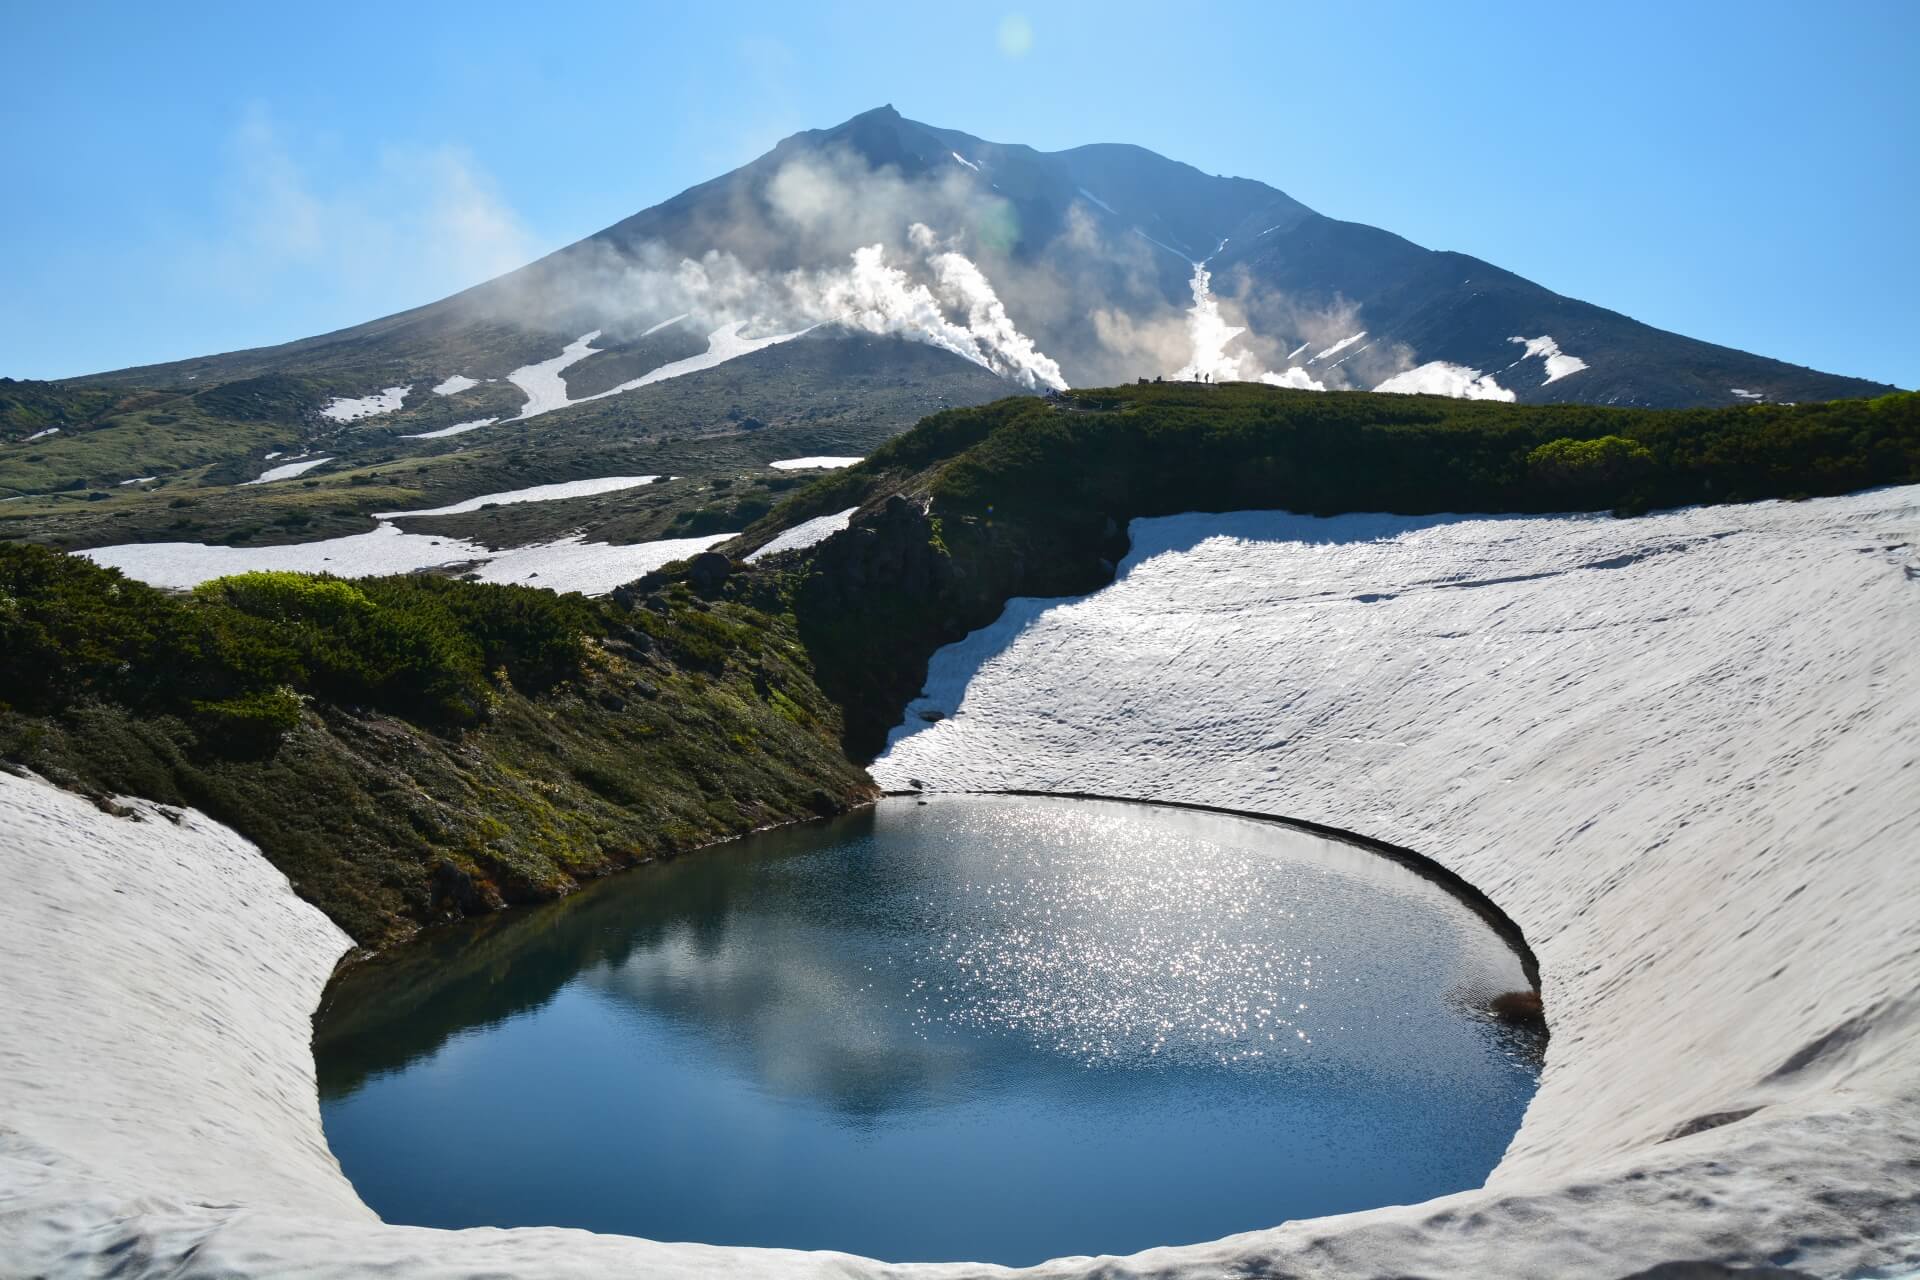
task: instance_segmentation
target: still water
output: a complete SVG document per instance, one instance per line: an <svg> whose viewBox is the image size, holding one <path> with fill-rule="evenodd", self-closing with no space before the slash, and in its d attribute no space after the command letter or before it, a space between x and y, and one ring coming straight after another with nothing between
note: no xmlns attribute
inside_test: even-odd
<svg viewBox="0 0 1920 1280"><path fill-rule="evenodd" d="M557 1225L675 1240L846 1250L890 1260L971 1259L1013 1263L1197 1241L1302 1217L1419 1200L1478 1185L1504 1152L1536 1085L1536 1046L1480 1012L1488 997L1527 986L1518 957L1478 915L1411 869L1350 845L1256 821L1133 804L1009 797L934 797L759 836L616 877L561 903L440 932L336 982L316 1023L316 1054L327 1139L362 1197L388 1221L439 1227Z"/></svg>

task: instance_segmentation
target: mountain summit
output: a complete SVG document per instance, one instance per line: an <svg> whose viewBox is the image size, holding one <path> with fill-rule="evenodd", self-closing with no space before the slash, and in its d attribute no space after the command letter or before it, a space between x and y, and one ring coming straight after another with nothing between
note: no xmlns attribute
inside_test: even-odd
<svg viewBox="0 0 1920 1280"><path fill-rule="evenodd" d="M1425 249L1380 228L1328 218L1258 180L1213 176L1138 147L1104 143L1048 153L915 122L884 105L829 129L796 133L759 158L512 273L425 307L303 342L96 376L86 381L131 387L297 373L343 398L365 398L385 386L501 378L517 368L555 359L584 333L596 332L595 362L555 367L562 402L608 391L667 360L749 353L752 335L863 333L904 338L943 349L1024 387L1100 384L1151 376L1260 381L1313 389L1384 389L1514 400L1664 407L1878 395L1890 388L1685 338L1552 291L1473 256Z"/></svg>

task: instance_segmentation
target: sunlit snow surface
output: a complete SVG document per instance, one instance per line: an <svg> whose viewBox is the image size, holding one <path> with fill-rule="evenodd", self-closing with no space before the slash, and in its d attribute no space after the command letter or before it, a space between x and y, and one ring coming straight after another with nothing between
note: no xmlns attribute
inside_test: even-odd
<svg viewBox="0 0 1920 1280"><path fill-rule="evenodd" d="M480 581L510 583L601 596L670 562L686 558L737 535L731 532L714 535L622 545L588 542L579 536L495 553L476 570Z"/></svg>
<svg viewBox="0 0 1920 1280"><path fill-rule="evenodd" d="M453 395L480 385L480 380L458 374L454 374L432 388L434 394L445 396Z"/></svg>
<svg viewBox="0 0 1920 1280"><path fill-rule="evenodd" d="M447 506L379 514L380 526L368 533L284 546L243 547L193 543L142 543L99 548L79 553L158 587L189 588L216 577L259 570L282 570L359 577L465 567L483 581L513 583L600 595L674 560L682 559L732 537L732 533L622 545L588 541L580 535L501 551L464 539L405 532L391 520L470 513L490 506L565 499L625 490L654 482L658 476L635 476L566 482L480 496Z"/></svg>
<svg viewBox="0 0 1920 1280"><path fill-rule="evenodd" d="M747 562L754 562L771 555L812 546L849 526L852 516L858 508L849 508L838 512L813 518L790 528L747 556Z"/></svg>
<svg viewBox="0 0 1920 1280"><path fill-rule="evenodd" d="M266 470L259 476L245 483L251 485L262 484L296 477L333 461L333 457L319 457L286 463Z"/></svg>
<svg viewBox="0 0 1920 1280"><path fill-rule="evenodd" d="M605 477L556 483L482 495L440 507L374 513L375 520L390 520L407 517L444 516L478 511L485 507L559 500L615 492L651 484L661 479L658 475Z"/></svg>
<svg viewBox="0 0 1920 1280"><path fill-rule="evenodd" d="M1553 337L1544 335L1536 338L1510 337L1509 342L1522 345L1525 349L1522 359L1539 358L1543 360L1546 375L1542 385L1550 384L1573 373L1586 369L1588 363L1577 357L1564 353Z"/></svg>
<svg viewBox="0 0 1920 1280"><path fill-rule="evenodd" d="M960 659L936 656L932 691L958 714L896 743L874 770L885 781L1089 790L1215 803L1314 819L1417 848L1481 887L1522 926L1539 955L1554 1034L1539 1095L1488 1187L1435 1202L1304 1222L1116 1262L1059 1260L1048 1280L1090 1276L1389 1275L1610 1280L1679 1260L1784 1265L1816 1275L1910 1275L1917 1252L1911 1155L1920 1148L1920 918L1912 909L1912 851L1920 846L1920 487L1841 498L1677 512L1635 519L1224 515L1135 522L1134 547L1115 586L1079 601L1017 604ZM981 1267L895 1269L834 1255L738 1251L542 1229L451 1233L384 1226L353 1197L319 1131L309 1016L347 941L230 831L194 814L132 823L36 782L0 775L0 1236L0 1258L21 1274L408 1276L637 1274L822 1280L980 1277Z"/></svg>
<svg viewBox="0 0 1920 1280"><path fill-rule="evenodd" d="M396 411L400 408L411 389L411 385L397 385L372 395L360 398L334 398L321 408L321 415L338 422L349 422Z"/></svg>
<svg viewBox="0 0 1920 1280"><path fill-rule="evenodd" d="M781 470L838 469L853 466L863 460L859 457L835 456L826 456L822 455L772 461L768 465L773 468Z"/></svg>
<svg viewBox="0 0 1920 1280"><path fill-rule="evenodd" d="M707 352L662 365L637 378L592 395L570 399L563 376L564 370L599 351L591 345L603 331L593 330L567 345L557 357L513 370L506 378L528 396L515 421L523 420L568 407L614 396L665 380L717 366L726 361L802 336L806 330L749 338L742 336L748 322L729 322L709 334ZM643 337L687 318L683 314L655 324ZM420 438L456 434L455 428L436 433L425 433ZM465 429L487 424L465 424Z"/></svg>

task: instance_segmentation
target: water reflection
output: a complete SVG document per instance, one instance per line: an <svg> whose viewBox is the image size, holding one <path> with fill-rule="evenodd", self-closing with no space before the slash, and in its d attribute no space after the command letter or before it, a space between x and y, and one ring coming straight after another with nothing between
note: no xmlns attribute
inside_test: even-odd
<svg viewBox="0 0 1920 1280"><path fill-rule="evenodd" d="M1473 1011L1492 993L1524 985L1519 960L1474 914L1409 869L1342 844L1239 819L1120 804L978 797L896 802L831 823L775 833L608 882L558 905L445 932L337 982L315 1029L328 1138L362 1194L390 1220L447 1226L554 1223L680 1239L838 1248L892 1258L971 1257L1013 1262L1215 1236L1299 1216L1416 1199L1476 1184L1500 1155L1533 1087L1525 1049Z"/></svg>

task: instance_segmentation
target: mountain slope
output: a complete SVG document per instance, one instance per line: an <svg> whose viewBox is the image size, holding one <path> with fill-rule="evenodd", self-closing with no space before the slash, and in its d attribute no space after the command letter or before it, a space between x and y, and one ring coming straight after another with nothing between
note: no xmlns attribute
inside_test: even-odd
<svg viewBox="0 0 1920 1280"><path fill-rule="evenodd" d="M1229 321L1251 327L1236 347L1276 370L1295 367L1330 386L1364 387L1436 360L1492 374L1521 401L1565 400L1659 406L1837 398L1886 392L1886 385L1814 371L1673 335L1547 289L1469 256L1425 249L1377 228L1325 218L1263 182L1209 175L1135 146L1093 145L1050 154L909 121L889 107L786 139L766 155L501 278L421 308L296 343L93 376L88 383L128 387L290 372L360 378L334 394L365 395L383 378L500 377L520 365L548 358L589 328L628 338L692 305L705 320L844 318L793 314L792 300L758 288L660 289L655 270L716 253L759 282L786 272L834 272L864 243L902 250L914 220L954 242L990 279L1013 322L1077 384L1174 373L1186 360L1194 264L1206 259ZM1586 367L1550 381L1513 340L1548 338ZM1310 354L1362 330L1368 339L1332 377ZM921 337L910 324L887 320L865 325ZM679 339L697 349L704 329L697 323Z"/></svg>

